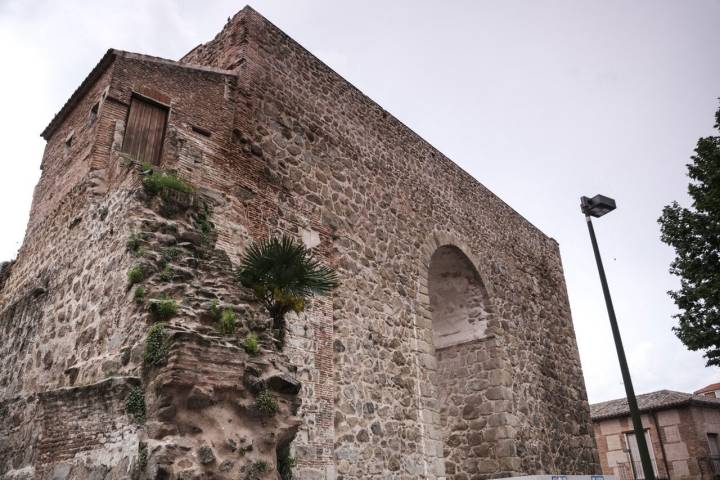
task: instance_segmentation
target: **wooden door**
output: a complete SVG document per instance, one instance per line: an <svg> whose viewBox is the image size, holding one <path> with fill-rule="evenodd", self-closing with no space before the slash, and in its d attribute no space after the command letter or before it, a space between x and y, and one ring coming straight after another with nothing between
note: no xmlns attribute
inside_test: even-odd
<svg viewBox="0 0 720 480"><path fill-rule="evenodd" d="M167 108L133 95L131 102L122 150L140 162L145 162L157 165L160 159L167 117Z"/></svg>

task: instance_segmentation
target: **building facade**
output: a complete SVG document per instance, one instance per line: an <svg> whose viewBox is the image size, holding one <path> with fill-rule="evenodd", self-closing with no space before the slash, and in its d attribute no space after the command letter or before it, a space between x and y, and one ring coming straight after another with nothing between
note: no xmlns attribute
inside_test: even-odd
<svg viewBox="0 0 720 480"><path fill-rule="evenodd" d="M720 474L720 400L713 397L664 390L637 396L638 404L656 478L671 480L689 479L698 480L711 480ZM644 479L632 424L626 399L621 399L592 405L591 410L596 441L603 473L607 475L613 475L619 480Z"/></svg>
<svg viewBox="0 0 720 480"><path fill-rule="evenodd" d="M716 398L720 398L720 383L713 383L702 388L694 392L695 395L702 395Z"/></svg>
<svg viewBox="0 0 720 480"><path fill-rule="evenodd" d="M545 473L588 474L600 472L557 242L547 237L479 183L248 6L211 41L195 48L178 62L110 49L42 133L47 142L24 243L15 261L4 266L0 278L0 412L0 477L20 478L273 478L292 464L296 479L469 479ZM234 279L234 266L251 241L283 234L300 239L337 272L342 284L330 297L315 299L305 313L290 318L287 346L281 351L274 347L266 316ZM236 336L217 335L211 311L219 303L239 318ZM242 338L251 331L260 336L261 354L253 357L242 349ZM277 404L275 415L263 418L259 401L268 391ZM180 178L174 186L151 187L149 181L155 173ZM168 319L160 315L169 301L177 306Z"/></svg>

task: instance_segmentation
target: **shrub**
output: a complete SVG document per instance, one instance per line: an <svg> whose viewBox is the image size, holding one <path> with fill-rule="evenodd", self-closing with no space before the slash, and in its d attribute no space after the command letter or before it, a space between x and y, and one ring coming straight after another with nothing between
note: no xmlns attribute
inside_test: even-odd
<svg viewBox="0 0 720 480"><path fill-rule="evenodd" d="M126 243L127 250L135 254L141 249L141 242L143 239L142 235L134 233L131 234Z"/></svg>
<svg viewBox="0 0 720 480"><path fill-rule="evenodd" d="M172 173L151 171L151 173L147 174L143 180L143 185L145 189L149 194L154 195L160 194L166 190L172 190L185 193L189 193L193 191L192 186L182 180Z"/></svg>
<svg viewBox="0 0 720 480"><path fill-rule="evenodd" d="M140 173L143 175L147 175L152 173L154 169L154 167L151 163L147 162L143 162L139 164Z"/></svg>
<svg viewBox="0 0 720 480"><path fill-rule="evenodd" d="M221 314L222 312L219 306L219 302L217 299L213 299L211 303L209 311L212 318L212 319L216 321L216 322L220 320Z"/></svg>
<svg viewBox="0 0 720 480"><path fill-rule="evenodd" d="M142 282L144 279L144 272L141 265L134 265L128 272L128 280L131 286L132 285Z"/></svg>
<svg viewBox="0 0 720 480"><path fill-rule="evenodd" d="M209 243L210 235L215 227L209 219L210 210L206 203L202 209L196 215L195 222L196 220L196 226L200 232L202 236L204 243Z"/></svg>
<svg viewBox="0 0 720 480"><path fill-rule="evenodd" d="M218 321L217 328L220 333L224 335L230 335L234 334L237 326L237 317L234 311L229 308L224 308L220 316L220 320Z"/></svg>
<svg viewBox="0 0 720 480"><path fill-rule="evenodd" d="M109 210L107 206L101 206L99 210L99 217L101 221L104 221L106 218L109 212Z"/></svg>
<svg viewBox="0 0 720 480"><path fill-rule="evenodd" d="M258 480L269 470L268 465L265 461L259 460L252 463L249 467L246 475L244 480Z"/></svg>
<svg viewBox="0 0 720 480"><path fill-rule="evenodd" d="M126 399L125 408L127 413L132 416L137 423L144 423L146 416L146 408L144 394L143 390L139 387L133 387Z"/></svg>
<svg viewBox="0 0 720 480"><path fill-rule="evenodd" d="M135 289L133 297L135 302L139 304L143 304L145 297L145 288L142 286L137 286Z"/></svg>
<svg viewBox="0 0 720 480"><path fill-rule="evenodd" d="M257 334L251 333L246 336L243 343L243 347L246 353L253 356L257 355L259 352L259 344Z"/></svg>
<svg viewBox="0 0 720 480"><path fill-rule="evenodd" d="M279 475L282 480L293 480L293 474L292 470L296 464L295 458L290 455L290 443L286 443L278 447L276 454L277 464L277 470Z"/></svg>
<svg viewBox="0 0 720 480"><path fill-rule="evenodd" d="M267 417L271 417L276 414L278 410L278 406L277 402L273 396L267 390L263 390L256 398L255 406L258 412L263 416Z"/></svg>
<svg viewBox="0 0 720 480"><path fill-rule="evenodd" d="M172 280L174 276L174 272L171 266L167 265L166 264L160 273L159 277L161 281L168 282Z"/></svg>
<svg viewBox="0 0 720 480"><path fill-rule="evenodd" d="M250 246L241 260L238 279L242 285L253 290L254 294L267 310L273 320L273 329L277 330L281 348L284 342L285 316L289 311L299 312L304 310L308 298L327 293L338 286L337 276L334 270L320 263L304 245L285 235L280 238L271 238Z"/></svg>
<svg viewBox="0 0 720 480"><path fill-rule="evenodd" d="M168 320L177 314L178 310L178 304L172 299L165 297L157 299L152 299L148 305L148 309L152 318L157 321L163 321Z"/></svg>
<svg viewBox="0 0 720 480"><path fill-rule="evenodd" d="M153 325L148 331L148 334L146 340L143 361L145 367L150 367L159 365L165 361L169 348L169 340L163 323Z"/></svg>

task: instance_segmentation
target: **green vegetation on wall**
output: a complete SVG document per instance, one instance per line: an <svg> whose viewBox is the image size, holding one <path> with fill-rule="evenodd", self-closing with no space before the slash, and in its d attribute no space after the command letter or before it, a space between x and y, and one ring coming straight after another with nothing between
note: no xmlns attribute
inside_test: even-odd
<svg viewBox="0 0 720 480"><path fill-rule="evenodd" d="M273 396L266 389L257 395L255 405L258 412L263 416L267 417L271 417L276 414L278 410L278 406L277 402Z"/></svg>
<svg viewBox="0 0 720 480"><path fill-rule="evenodd" d="M169 348L169 341L164 324L160 323L154 325L148 330L148 334L146 339L144 355L143 361L146 368L162 364L166 359Z"/></svg>
<svg viewBox="0 0 720 480"><path fill-rule="evenodd" d="M178 305L175 300L167 297L161 297L163 298L150 299L148 306L148 310L152 319L156 321L165 321L170 319L176 315L179 309Z"/></svg>
<svg viewBox="0 0 720 480"><path fill-rule="evenodd" d="M313 296L327 294L338 285L337 275L333 269L324 265L302 244L287 236L277 238L273 237L251 245L241 259L238 275L238 279L242 285L253 290L256 297L268 311L273 321L273 328L277 333L281 348L284 344L285 326L285 315L291 311L300 312L304 310L308 299Z"/></svg>
<svg viewBox="0 0 720 480"><path fill-rule="evenodd" d="M131 267L127 275L129 284L132 285L142 282L144 279L144 273L143 269L141 265L136 265Z"/></svg>
<svg viewBox="0 0 720 480"><path fill-rule="evenodd" d="M290 442L282 444L278 447L276 457L278 474L282 480L293 480L293 474L292 470L296 464L295 458L290 455Z"/></svg>
<svg viewBox="0 0 720 480"><path fill-rule="evenodd" d="M146 414L146 408L144 394L143 390L139 387L133 387L126 399L125 408L127 413L133 417L136 422L141 424L145 422Z"/></svg>
<svg viewBox="0 0 720 480"><path fill-rule="evenodd" d="M230 308L226 308L222 310L217 326L219 332L224 335L230 335L234 334L237 327L237 317L234 311Z"/></svg>
<svg viewBox="0 0 720 480"><path fill-rule="evenodd" d="M171 190L184 193L190 193L193 191L193 187L179 178L173 173L157 171L154 171L144 176L143 181L143 185L145 189L149 194L154 195L162 194L165 190Z"/></svg>
<svg viewBox="0 0 720 480"><path fill-rule="evenodd" d="M247 472L245 476L245 480L260 480L264 474L268 472L269 468L268 464L265 461L259 460L252 463L248 468Z"/></svg>
<svg viewBox="0 0 720 480"><path fill-rule="evenodd" d="M135 288L133 296L134 301L139 304L143 304L145 297L145 288L140 285Z"/></svg>
<svg viewBox="0 0 720 480"><path fill-rule="evenodd" d="M253 333L249 333L244 340L243 345L244 350L250 355L254 356L258 354L260 349L257 335Z"/></svg>

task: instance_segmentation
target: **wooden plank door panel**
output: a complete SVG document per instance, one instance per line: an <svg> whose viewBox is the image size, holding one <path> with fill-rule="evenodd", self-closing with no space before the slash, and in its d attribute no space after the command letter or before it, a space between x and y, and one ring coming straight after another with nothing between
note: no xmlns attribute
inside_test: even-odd
<svg viewBox="0 0 720 480"><path fill-rule="evenodd" d="M159 163L167 117L167 109L163 107L134 96L131 102L123 145L123 151L139 161L154 164Z"/></svg>

